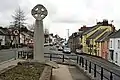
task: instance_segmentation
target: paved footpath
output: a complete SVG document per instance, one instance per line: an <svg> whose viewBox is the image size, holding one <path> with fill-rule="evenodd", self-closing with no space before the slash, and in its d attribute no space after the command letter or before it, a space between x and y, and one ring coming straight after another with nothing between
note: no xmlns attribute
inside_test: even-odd
<svg viewBox="0 0 120 80"><path fill-rule="evenodd" d="M52 80L90 80L88 77L81 72L78 72L80 71L75 68L77 67L65 65L59 64L59 67L61 67L57 69L53 69ZM11 60L0 63L0 71L8 67L9 66L13 65L17 65L17 63L21 61L26 61L21 59L14 60L15 59Z"/></svg>
<svg viewBox="0 0 120 80"><path fill-rule="evenodd" d="M90 78L89 78L83 73L78 70L75 66L71 66L63 65L59 64L59 67L61 67L57 69L53 69L53 71L52 80L90 80Z"/></svg>
<svg viewBox="0 0 120 80"><path fill-rule="evenodd" d="M73 80L68 68L66 65L59 65L60 68L56 69L53 69L52 80Z"/></svg>

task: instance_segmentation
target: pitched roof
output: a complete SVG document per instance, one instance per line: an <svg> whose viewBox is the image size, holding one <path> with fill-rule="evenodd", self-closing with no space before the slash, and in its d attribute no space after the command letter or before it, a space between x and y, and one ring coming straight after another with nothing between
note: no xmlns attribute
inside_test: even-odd
<svg viewBox="0 0 120 80"><path fill-rule="evenodd" d="M105 33L100 37L95 41L98 42L99 42L107 40L107 39L112 32L110 31L109 31Z"/></svg>
<svg viewBox="0 0 120 80"><path fill-rule="evenodd" d="M107 29L100 29L98 30L90 36L86 39L94 39L95 38L100 34L106 30Z"/></svg>
<svg viewBox="0 0 120 80"><path fill-rule="evenodd" d="M80 28L79 31L83 31L84 32L89 30L94 27L88 27L84 26Z"/></svg>
<svg viewBox="0 0 120 80"><path fill-rule="evenodd" d="M27 34L28 34L33 37L34 36L34 32L33 32L29 30L28 29Z"/></svg>
<svg viewBox="0 0 120 80"><path fill-rule="evenodd" d="M33 32L28 30L27 32L24 31L20 33L23 35L29 35L31 37L35 36L34 35L34 33Z"/></svg>
<svg viewBox="0 0 120 80"><path fill-rule="evenodd" d="M109 37L112 38L120 38L120 29L111 36Z"/></svg>
<svg viewBox="0 0 120 80"><path fill-rule="evenodd" d="M4 28L0 27L0 35L11 35L9 30L6 28Z"/></svg>
<svg viewBox="0 0 120 80"><path fill-rule="evenodd" d="M100 26L95 25L97 26L94 26L82 34L87 34L92 31L93 31L99 27Z"/></svg>

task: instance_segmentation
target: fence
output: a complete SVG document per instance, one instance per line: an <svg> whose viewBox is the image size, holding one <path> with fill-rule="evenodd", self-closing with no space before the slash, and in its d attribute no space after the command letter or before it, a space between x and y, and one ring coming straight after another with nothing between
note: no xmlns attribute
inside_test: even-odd
<svg viewBox="0 0 120 80"><path fill-rule="evenodd" d="M76 64L77 64L88 73L92 75L94 75L92 76L98 80L120 80L120 76L119 72L116 72L111 69L112 70L110 70L105 67L104 67L101 65L97 63L92 61L93 60L88 59L81 55L77 55L65 54L49 53L44 53L46 59L51 60L49 61L54 61L58 60L62 62L65 62L70 61L75 63ZM18 58L27 58L25 59L29 58L33 58L33 52L31 51L27 52L23 51L19 51L21 52L18 52Z"/></svg>

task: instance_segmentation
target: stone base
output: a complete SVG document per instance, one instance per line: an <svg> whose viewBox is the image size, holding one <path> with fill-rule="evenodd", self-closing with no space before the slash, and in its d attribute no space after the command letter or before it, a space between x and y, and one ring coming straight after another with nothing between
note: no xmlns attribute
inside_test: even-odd
<svg viewBox="0 0 120 80"><path fill-rule="evenodd" d="M9 67L5 69L1 72L0 73L0 80L34 80L32 79L37 80L50 80L51 79L52 71L52 66L46 65L44 62L42 63L39 62L34 60L28 60L30 61L17 62L19 63L15 66Z"/></svg>

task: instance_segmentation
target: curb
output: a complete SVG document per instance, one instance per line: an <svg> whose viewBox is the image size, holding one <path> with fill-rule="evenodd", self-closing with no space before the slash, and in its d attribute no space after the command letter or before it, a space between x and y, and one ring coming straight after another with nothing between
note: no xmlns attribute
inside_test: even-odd
<svg viewBox="0 0 120 80"><path fill-rule="evenodd" d="M0 66L1 65L5 63L7 63L11 61L15 60L15 58L11 58L13 59L10 59L6 61L0 62Z"/></svg>
<svg viewBox="0 0 120 80"><path fill-rule="evenodd" d="M84 73L85 73L86 76L92 80L97 80L95 78L86 71L81 67L77 64L73 63L69 63L63 62L65 63L61 62L57 62L56 60L56 63L66 65L74 66L78 69Z"/></svg>
<svg viewBox="0 0 120 80"><path fill-rule="evenodd" d="M97 80L90 74L77 64L75 65L76 67L77 68L84 73L86 73L84 74L92 80Z"/></svg>

